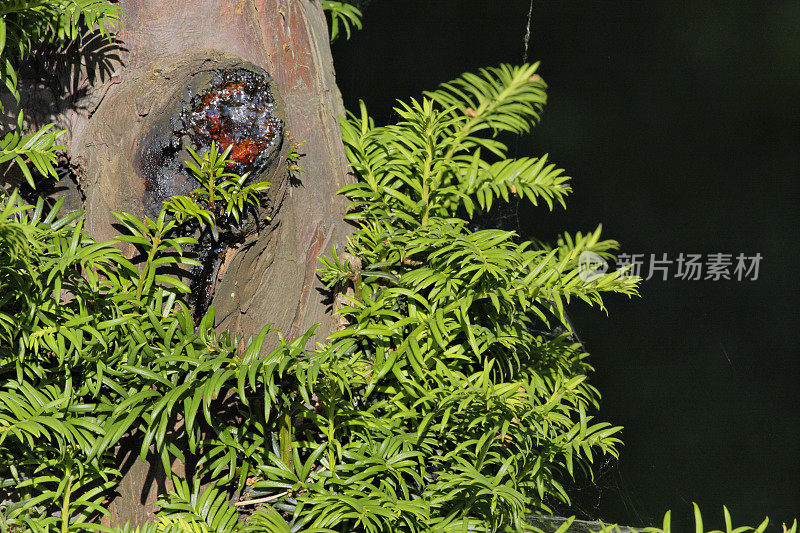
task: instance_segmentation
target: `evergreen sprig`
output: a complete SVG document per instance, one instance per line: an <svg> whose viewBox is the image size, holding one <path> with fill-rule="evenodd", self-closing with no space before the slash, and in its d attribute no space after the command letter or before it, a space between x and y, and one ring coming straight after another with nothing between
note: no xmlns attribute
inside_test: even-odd
<svg viewBox="0 0 800 533"><path fill-rule="evenodd" d="M352 284L351 303L342 310L352 325L333 335L325 356L328 385L316 391L321 405L314 419L327 426L329 476L320 474L295 509L295 518L313 526L326 526L332 516L349 517L347 509L361 509L345 522L354 530L383 531L394 518L379 511L393 506L369 499L388 492L401 520L393 526L396 531L524 530L526 513L550 510L549 502L570 501L562 483L578 469L588 472L596 453L616 455L618 428L592 419L599 395L585 380L590 368L579 345L572 341L563 306L574 297L602 306L603 292L636 293L637 279L613 273L585 282L579 275L578 256L585 249L611 251L617 243L599 240L599 232L563 238L556 249L542 249L504 230L471 230L467 218L515 195L553 207L569 194L568 178L545 158L508 159L501 132L524 133L537 121L546 98L536 65L503 66L462 77L397 108L398 123L377 127L364 106L342 124L346 153L360 180L340 191L352 200L348 217L360 226L348 245L348 252L360 259L361 271L337 255L324 259L320 277L332 285ZM385 489L385 480L391 474L387 458L364 472L370 456L355 452L387 438L405 443L395 454L408 454L415 466ZM354 494L333 487L351 488L350 480L358 486Z"/></svg>
<svg viewBox="0 0 800 533"><path fill-rule="evenodd" d="M330 38L331 42L336 41L342 34L342 29L346 39L349 39L353 28L358 29L362 29L362 13L360 9L351 3L345 1L329 0L321 0L321 5L323 9L330 14Z"/></svg>
<svg viewBox="0 0 800 533"><path fill-rule="evenodd" d="M270 186L269 182L258 181L245 185L249 173L241 175L226 171L226 165L232 146L222 151L213 142L208 150L199 156L192 148L187 149L193 161L186 161L186 166L199 185L189 196L173 196L167 202L167 208L175 217L179 223L192 218L201 226L210 227L214 240L218 240L220 227L229 225L225 221L239 223L248 208L261 209L261 196Z"/></svg>

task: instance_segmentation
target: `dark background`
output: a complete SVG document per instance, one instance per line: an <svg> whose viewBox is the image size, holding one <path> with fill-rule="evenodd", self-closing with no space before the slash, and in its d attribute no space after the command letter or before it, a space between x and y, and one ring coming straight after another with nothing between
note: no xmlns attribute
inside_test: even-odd
<svg viewBox="0 0 800 533"><path fill-rule="evenodd" d="M666 254L673 260L682 252L763 255L757 281L644 281L639 299L608 298L609 315L575 305L570 313L597 369L592 381L604 395L599 417L624 426L622 460L599 463L595 482L578 481L574 489L576 514L634 525L655 525L670 508L677 531L689 530L692 501L703 509L707 526L722 527L722 504L729 506L736 523L756 525L768 514L776 525L800 516L800 364L798 282L800 276L798 186L800 175L800 1L587 2L534 0L530 60L542 60L541 74L549 85L549 100L541 126L518 144L517 155L548 154L574 178L566 212L519 207L522 235L552 241L559 231L589 231L602 221L606 236L621 241L623 253ZM407 99L467 71L522 59L529 0L375 0L365 11L364 30L333 46L338 80L349 110L362 98L379 123L390 122L395 98Z"/></svg>

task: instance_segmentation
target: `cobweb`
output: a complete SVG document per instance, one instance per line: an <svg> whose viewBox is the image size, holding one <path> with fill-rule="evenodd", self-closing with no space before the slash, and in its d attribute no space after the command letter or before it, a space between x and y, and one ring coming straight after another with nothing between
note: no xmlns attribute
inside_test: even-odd
<svg viewBox="0 0 800 533"><path fill-rule="evenodd" d="M597 521L601 520L606 523L620 523L627 526L640 527L655 524L655 517L642 515L639 511L641 504L635 497L624 479L619 460L609 455L597 459L592 469L593 478L576 473L576 478L564 487L572 500L570 506L549 502L555 515L564 516L574 516L579 520ZM606 515L609 507L613 507L616 513L623 516L610 516Z"/></svg>
<svg viewBox="0 0 800 533"><path fill-rule="evenodd" d="M481 217L476 220L476 226L481 227L491 227L507 231L514 231L519 234L520 230L519 207L519 199L516 195L512 195L509 202L497 202L489 213ZM533 0L530 0L526 26L523 41L524 48L523 57L523 63L527 63L528 60L530 40L532 33ZM518 156L519 152L519 137L517 137L514 144L513 155Z"/></svg>
<svg viewBox="0 0 800 533"><path fill-rule="evenodd" d="M550 503L554 513L564 516L574 515L579 519L594 521L601 520L608 522L615 522L615 517L603 516L601 509L610 507L603 502L611 500L614 507L621 510L625 517L632 517L638 526L652 524L654 517L644 516L638 511L641 505L636 499L624 480L619 460L611 456L598 457L592 468L592 476L577 474L575 479L565 487L572 503L569 507ZM512 195L509 202L498 202L489 213L475 219L475 226L496 228L506 231L514 231L521 236L521 226L519 213L520 200L516 195ZM523 40L524 49L523 56L523 63L528 62L530 42L532 34L533 8L534 1L530 0ZM513 156L519 157L519 137L514 141ZM573 326L576 341L583 344L577 336L577 332Z"/></svg>

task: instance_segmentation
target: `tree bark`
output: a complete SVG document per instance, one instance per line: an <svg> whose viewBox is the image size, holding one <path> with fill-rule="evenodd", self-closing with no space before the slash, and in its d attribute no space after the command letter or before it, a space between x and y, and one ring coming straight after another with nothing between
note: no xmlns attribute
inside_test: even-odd
<svg viewBox="0 0 800 533"><path fill-rule="evenodd" d="M140 216L154 212L163 198L153 195L147 167L160 148L177 150L172 159L185 156L186 137L179 119L210 79L234 68L267 74L284 123L280 154L260 176L271 183L268 209L273 221L253 233L244 245L224 251L211 285L218 326L248 337L270 322L288 338L294 338L319 322L317 340L337 327L316 274L318 256L335 244L342 249L350 227L342 220L347 203L334 193L350 179L339 133L338 118L345 110L336 84L324 14L317 0L119 0L126 17L117 45L111 48L87 43L68 59L40 57L39 72L27 71L28 85L21 106L28 113L31 127L53 121L68 132L63 138L76 184L65 178L60 186L71 207L86 209L86 229L100 241L115 235L113 211L126 211ZM110 505L113 522L139 524L151 518L159 479L157 462L152 470L136 458L128 461L119 496ZM290 180L285 155L293 142L303 142L301 163L305 172ZM166 172L168 179L176 180L174 190L185 191L189 184L185 175ZM167 145L165 138L178 139L182 146Z"/></svg>

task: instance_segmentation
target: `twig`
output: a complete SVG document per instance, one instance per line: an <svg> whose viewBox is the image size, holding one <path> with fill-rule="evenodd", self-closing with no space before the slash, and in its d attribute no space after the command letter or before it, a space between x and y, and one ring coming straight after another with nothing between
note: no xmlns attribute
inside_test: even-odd
<svg viewBox="0 0 800 533"><path fill-rule="evenodd" d="M286 491L281 493L266 497L249 500L239 501L233 504L238 507L248 505L254 505L260 503L265 503L289 494L291 491Z"/></svg>

